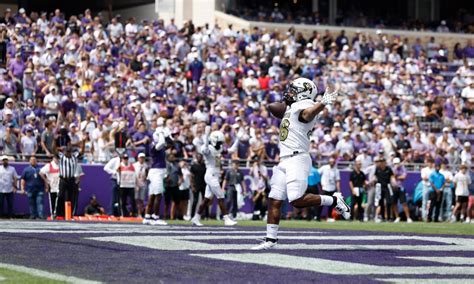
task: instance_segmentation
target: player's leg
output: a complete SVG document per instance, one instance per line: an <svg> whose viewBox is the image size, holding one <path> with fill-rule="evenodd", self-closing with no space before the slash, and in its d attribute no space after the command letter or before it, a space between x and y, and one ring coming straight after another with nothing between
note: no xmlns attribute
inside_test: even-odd
<svg viewBox="0 0 474 284"><path fill-rule="evenodd" d="M149 201L147 205L147 213L151 215L151 220L150 224L155 225L168 225L164 220L160 220L160 208L164 190L164 183L163 181L165 173L165 169L151 169L147 177L150 182L149 187Z"/></svg>
<svg viewBox="0 0 474 284"><path fill-rule="evenodd" d="M145 208L145 217L143 221L143 224L151 224L152 218L151 220L151 216L153 209L156 195L152 194L150 196L149 194L148 202Z"/></svg>
<svg viewBox="0 0 474 284"><path fill-rule="evenodd" d="M286 187L286 176L284 170L278 165L273 167L272 175L270 183L271 187L271 190L268 197L269 198L267 219L266 236L265 241L258 245L252 248L252 250L265 250L270 248L276 245L278 239L277 235L278 235L279 226L281 214L281 210L283 202L287 198Z"/></svg>
<svg viewBox="0 0 474 284"><path fill-rule="evenodd" d="M192 224L198 226L202 226L204 225L200 222L202 214L204 211L208 206L213 197L213 194L209 186L207 184L205 192L204 197L201 202L201 203L198 208L197 212L196 212L191 220Z"/></svg>

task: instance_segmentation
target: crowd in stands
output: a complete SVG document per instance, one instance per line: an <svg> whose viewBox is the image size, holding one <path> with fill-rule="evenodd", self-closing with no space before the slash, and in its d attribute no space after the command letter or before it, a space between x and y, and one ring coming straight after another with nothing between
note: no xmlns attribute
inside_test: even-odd
<svg viewBox="0 0 474 284"><path fill-rule="evenodd" d="M16 13L6 10L0 21L0 52L4 68L0 70L0 151L13 159L27 159L30 155L52 157L60 147L72 147L85 163L105 163L115 156L116 148L126 148L130 157L134 158L140 153L148 153L154 130L161 123L169 129L173 140L172 153L178 159L193 158L196 152L193 139L203 133L206 123L225 132L228 148L238 132L243 132L237 152L224 158L250 162L254 159L270 162L278 161L278 120L269 114L265 106L280 99L288 81L301 76L314 80L321 94L329 84L338 86L341 96L333 107L324 110L311 136L311 156L321 164L326 164L332 156L340 165L362 160L362 169L370 166L374 158L384 158L390 166L396 157L404 164L436 162L456 171L461 164L471 167L474 94L474 43L470 41L451 50L434 38L426 45L409 41L401 36L387 36L382 29L373 34L361 34L349 39L342 30L339 34L313 32L309 37L290 29L283 34L256 28L250 31L238 31L229 26L195 26L190 20L182 26L160 20L137 22L134 18L126 19L115 17L108 22L86 10L83 15L66 18L58 9L53 14L30 12L21 9Z"/></svg>
<svg viewBox="0 0 474 284"><path fill-rule="evenodd" d="M407 30L425 32L437 32L474 33L474 15L466 11L461 11L457 17L447 20L435 21L426 21L411 19L407 19L395 13L382 16L370 16L366 14L364 10L355 8L356 9L346 9L338 11L335 21L336 26L380 28ZM232 9L225 9L226 13L231 14L250 21L270 22L315 25L328 25L328 17L323 15L319 12L313 12L305 7L298 8L278 7L267 7L259 6L258 8L246 6L239 6L238 8Z"/></svg>

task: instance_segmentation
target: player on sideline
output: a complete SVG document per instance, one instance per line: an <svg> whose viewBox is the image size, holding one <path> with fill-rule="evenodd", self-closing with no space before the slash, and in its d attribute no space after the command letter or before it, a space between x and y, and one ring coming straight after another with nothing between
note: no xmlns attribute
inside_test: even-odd
<svg viewBox="0 0 474 284"><path fill-rule="evenodd" d="M336 193L332 196L319 195L309 193L305 194L307 187L307 179L310 172L312 161L309 153L310 135L315 124L317 114L336 100L337 90L333 92L326 90L320 103L314 102L317 91L316 85L310 80L305 78L298 78L291 82L287 90L283 95L284 103L273 103L269 105L269 109L272 114L281 119L279 136L280 140L280 163L273 168L273 174L271 180L271 191L269 195L269 206L267 224L267 232L265 240L259 245L252 248L252 250L263 250L272 248L276 245L280 219L282 202L287 198L293 207L302 208L316 206L335 206L337 212L347 220L350 216L350 208L344 201L341 193Z"/></svg>
<svg viewBox="0 0 474 284"><path fill-rule="evenodd" d="M214 131L210 134L210 127L206 126L203 142L200 151L204 158L206 167L205 180L206 184L207 184L204 198L199 206L198 210L191 221L193 225L200 226L204 225L200 222L201 215L212 199L214 194L217 198L219 207L223 215L224 225L227 226L233 226L237 224L237 222L231 219L225 204L225 192L221 188L219 179L220 175L220 167L221 155L223 150L222 147L225 139L224 134L220 131ZM236 139L232 145L227 151L228 153L232 153L236 151L240 137L238 134Z"/></svg>
<svg viewBox="0 0 474 284"><path fill-rule="evenodd" d="M167 141L169 139L169 129L159 125L163 125L163 119L159 117L158 122L159 127L155 131L153 135L153 142L150 149L150 156L152 160L149 172L147 178L150 182L149 187L149 197L145 212L145 219L143 220L143 224L158 225L168 225L165 221L159 219L160 207L162 195L164 191L164 185L163 181L166 174L166 149Z"/></svg>

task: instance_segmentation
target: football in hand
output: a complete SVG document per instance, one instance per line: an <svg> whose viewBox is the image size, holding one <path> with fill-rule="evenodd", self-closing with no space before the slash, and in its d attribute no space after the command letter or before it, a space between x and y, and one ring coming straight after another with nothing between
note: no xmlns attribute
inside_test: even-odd
<svg viewBox="0 0 474 284"><path fill-rule="evenodd" d="M282 119L286 110L287 105L283 102L275 102L268 105L268 109L272 115L278 118Z"/></svg>

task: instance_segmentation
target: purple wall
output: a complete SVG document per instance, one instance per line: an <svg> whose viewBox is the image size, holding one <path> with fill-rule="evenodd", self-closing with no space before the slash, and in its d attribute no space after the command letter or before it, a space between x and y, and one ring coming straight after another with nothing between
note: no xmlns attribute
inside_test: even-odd
<svg viewBox="0 0 474 284"><path fill-rule="evenodd" d="M100 204L103 205L107 212L109 212L111 193L111 185L109 175L103 171L103 165L83 165L83 170L85 174L81 180L78 209L79 215L82 215L85 207L88 203L89 197L95 193ZM18 215L27 215L29 212L27 199L26 195L15 194L14 201L14 212ZM412 194L417 183L421 180L419 172L409 172L407 178L404 183L405 188L408 194ZM348 184L350 171L348 170L341 170L341 184L343 195L346 196L350 195ZM19 175L28 164L26 163L12 163ZM247 198L246 204L242 211L249 213L254 209L251 203ZM49 203L47 198L45 198L45 211L49 213ZM243 169L244 175L248 175L248 169ZM268 172L271 174L271 167Z"/></svg>

